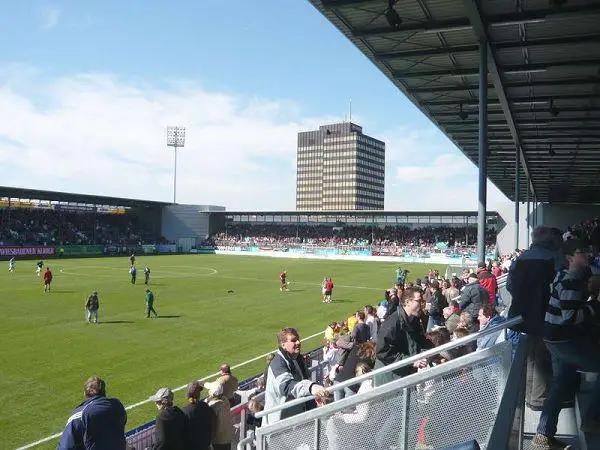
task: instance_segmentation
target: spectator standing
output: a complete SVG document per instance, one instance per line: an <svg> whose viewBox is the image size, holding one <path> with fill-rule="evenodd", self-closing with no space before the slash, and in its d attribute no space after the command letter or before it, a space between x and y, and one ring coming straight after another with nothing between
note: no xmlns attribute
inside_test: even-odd
<svg viewBox="0 0 600 450"><path fill-rule="evenodd" d="M479 309L484 305L488 304L489 300L489 292L484 288L480 284L478 277L474 272L468 275L468 282L461 294L459 304L461 311L468 312L471 316L474 322L476 322Z"/></svg>
<svg viewBox="0 0 600 450"><path fill-rule="evenodd" d="M136 282L137 270L134 265L132 265L129 270L129 273L131 277L131 284L135 284Z"/></svg>
<svg viewBox="0 0 600 450"><path fill-rule="evenodd" d="M364 311L358 311L354 314L357 320L356 324L353 329L351 335L353 341L358 344L368 341L370 338L370 330L369 326L365 322L365 315Z"/></svg>
<svg viewBox="0 0 600 450"><path fill-rule="evenodd" d="M404 292L402 298L402 304L392 316L388 317L382 325L377 337L375 368L380 368L417 354L424 350L432 347L431 343L426 340L422 329L417 321L422 308L422 299L420 290L416 288L407 288ZM416 368L426 366L426 361L422 360L413 367L403 367L394 371L393 374L385 374L375 378L375 384L380 385L390 381L395 377L402 377L416 372Z"/></svg>
<svg viewBox="0 0 600 450"><path fill-rule="evenodd" d="M364 308L364 312L366 317L365 322L369 328L370 332L370 336L369 340L376 342L377 333L378 331L378 324L374 307L370 305L366 305Z"/></svg>
<svg viewBox="0 0 600 450"><path fill-rule="evenodd" d="M125 429L127 418L125 409L119 400L106 397L106 386L104 381L97 376L93 376L88 379L84 385L84 391L85 401L76 408L68 420L56 450L90 449L101 450L126 450Z"/></svg>
<svg viewBox="0 0 600 450"><path fill-rule="evenodd" d="M300 353L301 345L299 334L294 328L284 328L277 334L278 350L268 366L264 409L268 410L284 403L289 399L312 395L325 389L321 386L311 381L304 361ZM306 403L284 410L265 415L262 424L271 424L306 410Z"/></svg>
<svg viewBox="0 0 600 450"><path fill-rule="evenodd" d="M173 392L168 388L164 387L159 389L154 396L150 397L156 404L157 409L160 411L156 418L156 422L154 436L154 443L150 450L188 450L188 445L187 438L188 434L187 423L187 417L180 408L174 405L173 400Z"/></svg>
<svg viewBox="0 0 600 450"><path fill-rule="evenodd" d="M217 381L223 386L223 395L229 400L231 407L232 407L240 403L241 399L236 393L239 386L238 379L232 375L230 366L227 364L222 364L220 367L220 376Z"/></svg>
<svg viewBox="0 0 600 450"><path fill-rule="evenodd" d="M149 280L151 272L150 268L146 265L143 270L145 281L144 279L144 284L146 284L146 286L149 282Z"/></svg>
<svg viewBox="0 0 600 450"><path fill-rule="evenodd" d="M214 412L207 403L200 400L200 394L202 390L202 386L197 380L188 384L186 396L188 400L188 404L182 408L182 410L187 419L187 428L188 436L187 441L189 446L189 450L209 450L211 445L212 440L213 430L216 425L216 416Z"/></svg>
<svg viewBox="0 0 600 450"><path fill-rule="evenodd" d="M498 286L496 278L487 268L484 262L480 262L478 265L477 276L479 283L482 287L486 289L489 295L489 305L496 305L496 295L498 290Z"/></svg>
<svg viewBox="0 0 600 450"><path fill-rule="evenodd" d="M526 405L534 411L540 411L548 393L552 377L552 368L550 355L543 340L544 319L551 293L550 286L562 262L559 250L562 243L561 231L540 225L533 230L531 247L512 262L507 281L507 290L511 293L512 299L507 317L523 316L523 323L512 328L517 332L522 332L528 335L527 348ZM513 339L518 338L517 334L513 333Z"/></svg>
<svg viewBox="0 0 600 450"><path fill-rule="evenodd" d="M427 331L431 331L434 326L442 326L446 323L443 315L443 311L448 305L446 298L441 291L439 280L433 280L430 285L429 289L431 292L431 296L429 302L429 316L427 328Z"/></svg>
<svg viewBox="0 0 600 450"><path fill-rule="evenodd" d="M233 421L230 409L230 404L223 394L223 386L218 382L209 383L205 384L208 389L209 394L206 400L207 403L214 413L216 418L213 430L212 444L213 450L230 450L234 432L233 425Z"/></svg>
<svg viewBox="0 0 600 450"><path fill-rule="evenodd" d="M597 325L600 314L600 304L596 302L586 302L584 273L588 265L588 244L578 239L569 239L562 246L564 254L568 262L568 269L559 271L552 284L550 299L545 316L544 329L544 340L551 355L553 374L551 387L543 407L536 434L533 440L533 449L540 450L564 448L567 446L555 438L559 413L565 392L572 392L573 382L577 375L577 370L595 373L600 373L600 349ZM590 404L581 421L582 432L600 433L600 377L597 377L591 392Z"/></svg>

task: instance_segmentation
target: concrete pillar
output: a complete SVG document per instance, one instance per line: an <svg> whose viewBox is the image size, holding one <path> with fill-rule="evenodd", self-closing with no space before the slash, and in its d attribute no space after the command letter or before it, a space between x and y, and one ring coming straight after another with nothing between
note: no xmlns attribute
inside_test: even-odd
<svg viewBox="0 0 600 450"><path fill-rule="evenodd" d="M485 261L485 245L486 223L487 191L487 166L488 150L487 127L488 111L487 107L488 93L488 75L487 52L487 42L479 42L479 128L478 167L479 171L478 184L478 206L477 229L477 255L480 262Z"/></svg>

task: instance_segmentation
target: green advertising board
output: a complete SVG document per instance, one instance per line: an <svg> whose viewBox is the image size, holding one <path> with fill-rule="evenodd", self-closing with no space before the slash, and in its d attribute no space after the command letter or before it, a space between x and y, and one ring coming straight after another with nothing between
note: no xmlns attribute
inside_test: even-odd
<svg viewBox="0 0 600 450"><path fill-rule="evenodd" d="M64 245L62 246L56 246L56 255L60 257L63 256L87 256L104 255L104 246L100 245Z"/></svg>

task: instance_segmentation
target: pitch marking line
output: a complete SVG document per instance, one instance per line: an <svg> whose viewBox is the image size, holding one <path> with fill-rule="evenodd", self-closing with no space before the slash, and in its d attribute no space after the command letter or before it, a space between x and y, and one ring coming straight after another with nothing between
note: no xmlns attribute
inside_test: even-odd
<svg viewBox="0 0 600 450"><path fill-rule="evenodd" d="M62 431L18 448L15 450L24 450L32 448L44 443L60 437L62 435ZM276 351L276 349L273 350L243 362L232 366L231 369L236 369L266 357ZM145 404L153 402L151 399L147 399L125 407L126 410L130 410ZM202 381L218 376L221 372L216 372L197 380ZM301 340L302 341L306 341L323 334L323 330ZM171 390L174 392L181 391L187 387L187 382L186 384L173 389Z"/></svg>

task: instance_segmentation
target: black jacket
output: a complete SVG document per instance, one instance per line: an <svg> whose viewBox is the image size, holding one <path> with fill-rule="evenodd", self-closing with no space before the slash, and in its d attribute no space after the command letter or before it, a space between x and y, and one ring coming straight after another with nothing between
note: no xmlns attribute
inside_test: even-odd
<svg viewBox="0 0 600 450"><path fill-rule="evenodd" d="M152 450L188 450L187 437L187 420L186 416L180 408L174 406L164 410L159 413L156 419L155 434L155 442L152 447Z"/></svg>
<svg viewBox="0 0 600 450"><path fill-rule="evenodd" d="M385 321L383 323L378 333L376 347L376 358L386 366L400 360L416 355L426 349L432 348L431 342L426 339L417 321L417 318L409 318L406 314L403 307L399 306L396 313ZM394 374L398 376L405 376L415 372L417 370L412 365L395 370Z"/></svg>
<svg viewBox="0 0 600 450"><path fill-rule="evenodd" d="M508 315L509 318L521 315L523 319L523 323L515 327L516 330L538 336L543 336L545 314L550 298L550 288L559 266L557 252L552 250L549 246L541 244L532 244L531 248L526 251L513 262L507 278L507 288L512 297Z"/></svg>
<svg viewBox="0 0 600 450"><path fill-rule="evenodd" d="M202 400L195 404L189 404L182 408L182 411L185 415L187 419L188 445L188 450L206 450L210 449L212 438L213 425L217 419L215 414L211 407Z"/></svg>
<svg viewBox="0 0 600 450"><path fill-rule="evenodd" d="M429 314L436 322L440 323L444 323L443 310L445 308L448 306L447 300L440 290L437 290L431 295Z"/></svg>
<svg viewBox="0 0 600 450"><path fill-rule="evenodd" d="M469 312L473 319L476 321L479 310L482 306L489 304L489 295L488 291L478 283L467 284L462 291L459 302L459 306L461 311Z"/></svg>

